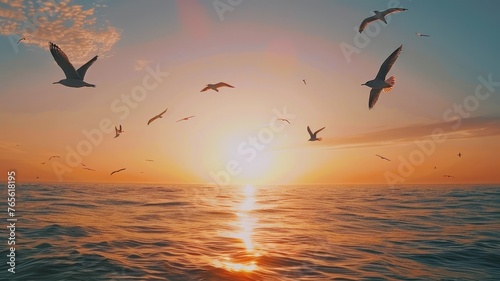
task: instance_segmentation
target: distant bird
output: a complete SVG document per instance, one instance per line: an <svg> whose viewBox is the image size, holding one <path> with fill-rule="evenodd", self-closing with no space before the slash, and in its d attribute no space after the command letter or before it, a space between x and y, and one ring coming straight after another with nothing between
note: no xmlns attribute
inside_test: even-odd
<svg viewBox="0 0 500 281"><path fill-rule="evenodd" d="M167 108L166 110L150 119L147 124L148 125L155 120L159 118L162 118L162 115L169 109Z"/></svg>
<svg viewBox="0 0 500 281"><path fill-rule="evenodd" d="M322 140L321 136L320 138L317 138L317 134L324 129L326 128L324 127L322 128L313 133L312 132L309 126L307 126L307 130L310 136L310 139L307 141L320 141Z"/></svg>
<svg viewBox="0 0 500 281"><path fill-rule="evenodd" d="M65 74L66 78L52 84L61 84L68 87L80 88L81 87L94 87L96 86L83 81L86 72L91 65L97 60L98 56L94 57L82 66L77 70L73 66L66 55L58 46L51 42L49 42L50 51L53 57L57 64L58 64Z"/></svg>
<svg viewBox="0 0 500 281"><path fill-rule="evenodd" d="M443 177L454 178L456 178L454 176L450 175L443 175Z"/></svg>
<svg viewBox="0 0 500 281"><path fill-rule="evenodd" d="M385 79L386 76L395 62L399 55L402 49L402 45L397 49L384 61L379 70L377 74L375 79L369 81L360 85L365 85L371 88L369 100L369 109L373 108L379 97L382 91L387 92L391 90L395 83L395 78L396 77L392 76L386 80Z"/></svg>
<svg viewBox="0 0 500 281"><path fill-rule="evenodd" d="M145 160L149 162L154 162L154 160L148 159Z"/></svg>
<svg viewBox="0 0 500 281"><path fill-rule="evenodd" d="M182 120L187 120L191 118L195 117L194 114L193 116L185 117L176 121L177 122L184 121Z"/></svg>
<svg viewBox="0 0 500 281"><path fill-rule="evenodd" d="M41 164L43 165L47 162L43 162Z"/></svg>
<svg viewBox="0 0 500 281"><path fill-rule="evenodd" d="M26 38L24 37L22 38L20 38L17 42L18 45L22 40L26 40Z"/></svg>
<svg viewBox="0 0 500 281"><path fill-rule="evenodd" d="M95 170L90 168L84 167L83 169L89 170L92 171L97 171Z"/></svg>
<svg viewBox="0 0 500 281"><path fill-rule="evenodd" d="M39 176L37 176L36 179L39 179Z"/></svg>
<svg viewBox="0 0 500 281"><path fill-rule="evenodd" d="M430 37L430 35L423 34L418 32L415 33L415 34L420 37Z"/></svg>
<svg viewBox="0 0 500 281"><path fill-rule="evenodd" d="M376 156L377 156L384 160L391 161L391 160L383 156L376 154Z"/></svg>
<svg viewBox="0 0 500 281"><path fill-rule="evenodd" d="M125 132L122 130L122 125L120 125L118 129L115 125L115 134L116 134L114 138L116 138L121 134Z"/></svg>
<svg viewBox="0 0 500 281"><path fill-rule="evenodd" d="M126 169L127 168L121 168L123 169L116 170L112 172L111 173L110 175L113 175L115 173L117 173Z"/></svg>
<svg viewBox="0 0 500 281"><path fill-rule="evenodd" d="M80 164L84 167L85 167L87 166L83 163Z"/></svg>
<svg viewBox="0 0 500 281"><path fill-rule="evenodd" d="M201 90L201 92L207 91L207 90L211 89L217 92L219 92L218 88L225 87L233 88L235 87L224 82L220 82L216 84L207 84L206 87Z"/></svg>
<svg viewBox="0 0 500 281"><path fill-rule="evenodd" d="M288 119L282 118L277 118L277 120L280 120L286 122L290 124L290 121Z"/></svg>
<svg viewBox="0 0 500 281"><path fill-rule="evenodd" d="M305 79L302 80L305 86L306 84L307 86L306 81Z"/></svg>
<svg viewBox="0 0 500 281"><path fill-rule="evenodd" d="M359 28L359 33L361 33L365 28L368 24L376 20L380 20L387 24L387 22L385 18L386 15L399 12L405 11L408 9L402 8L391 8L384 11L380 12L376 10L374 11L375 15L364 19Z"/></svg>
<svg viewBox="0 0 500 281"><path fill-rule="evenodd" d="M460 153L457 154L459 158L460 157L463 155Z"/></svg>
<svg viewBox="0 0 500 281"><path fill-rule="evenodd" d="M47 160L49 161L54 158L60 158L60 156L54 155L56 156L52 156Z"/></svg>
<svg viewBox="0 0 500 281"><path fill-rule="evenodd" d="M437 169L436 165L435 167L434 165L434 169Z"/></svg>

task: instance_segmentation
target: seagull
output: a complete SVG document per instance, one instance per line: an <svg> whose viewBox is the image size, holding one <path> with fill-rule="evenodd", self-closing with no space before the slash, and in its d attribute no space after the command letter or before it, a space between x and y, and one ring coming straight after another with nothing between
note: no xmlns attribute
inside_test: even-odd
<svg viewBox="0 0 500 281"><path fill-rule="evenodd" d="M365 85L371 88L369 100L369 109L373 108L379 97L382 90L385 92L389 92L395 84L395 78L396 77L392 76L386 80L385 79L387 74L398 57L402 49L402 45L392 53L384 62L380 67L379 71L374 79L365 83L360 85Z"/></svg>
<svg viewBox="0 0 500 281"><path fill-rule="evenodd" d="M82 66L77 70L73 66L66 55L58 46L51 42L49 42L50 51L53 57L57 64L58 64L65 74L66 78L52 84L61 84L68 87L80 88L81 87L94 87L96 86L83 81L83 80L87 70L97 59L98 57L97 55L90 60Z"/></svg>
<svg viewBox="0 0 500 281"><path fill-rule="evenodd" d="M288 122L290 125L290 121L288 119L282 118L277 118L277 120L282 120L280 121Z"/></svg>
<svg viewBox="0 0 500 281"><path fill-rule="evenodd" d="M320 141L322 140L321 136L320 138L317 138L317 133L318 133L324 129L326 128L324 127L322 128L313 133L312 132L309 126L307 126L307 130L310 136L309 142L310 141Z"/></svg>
<svg viewBox="0 0 500 281"><path fill-rule="evenodd" d="M150 119L147 124L148 125L155 120L159 118L162 118L162 115L169 109L167 108L166 110Z"/></svg>
<svg viewBox="0 0 500 281"><path fill-rule="evenodd" d="M193 116L185 117L176 121L177 122L184 121L182 120L187 120L191 118L195 117L194 114Z"/></svg>
<svg viewBox="0 0 500 281"><path fill-rule="evenodd" d="M454 178L456 177L449 175L443 175L443 177Z"/></svg>
<svg viewBox="0 0 500 281"><path fill-rule="evenodd" d="M376 154L376 156L377 156L384 160L391 161L391 160L383 156Z"/></svg>
<svg viewBox="0 0 500 281"><path fill-rule="evenodd" d="M460 153L457 154L459 158L460 157L463 155Z"/></svg>
<svg viewBox="0 0 500 281"><path fill-rule="evenodd" d="M49 161L54 158L61 158L59 156L55 155L56 156L52 156L47 160ZM44 161L44 163L45 163L45 162Z"/></svg>
<svg viewBox="0 0 500 281"><path fill-rule="evenodd" d="M374 11L375 15L364 19L359 28L359 33L361 33L365 28L368 24L376 20L380 20L387 24L385 17L387 15L393 13L405 11L408 10L405 8L391 8L384 11L380 12L376 10Z"/></svg>
<svg viewBox="0 0 500 281"><path fill-rule="evenodd" d="M122 130L122 126L120 124L119 129L115 126L115 135L116 133L115 138L116 138L121 134L125 132Z"/></svg>
<svg viewBox="0 0 500 281"><path fill-rule="evenodd" d="M25 39L27 38L24 37L20 38L17 42L18 45L22 40L27 40Z"/></svg>
<svg viewBox="0 0 500 281"><path fill-rule="evenodd" d="M435 167L434 165L434 169L437 169L436 165Z"/></svg>
<svg viewBox="0 0 500 281"><path fill-rule="evenodd" d="M110 173L112 174L109 175L113 175L113 174L124 170L127 168L121 168L123 169L116 170Z"/></svg>
<svg viewBox="0 0 500 281"><path fill-rule="evenodd" d="M43 162L41 164L43 165L47 162Z"/></svg>
<svg viewBox="0 0 500 281"><path fill-rule="evenodd" d="M305 79L302 80L305 86L306 84L307 86L306 81Z"/></svg>
<svg viewBox="0 0 500 281"><path fill-rule="evenodd" d="M83 169L89 170L92 171L97 171L95 170L90 168L84 167Z"/></svg>
<svg viewBox="0 0 500 281"><path fill-rule="evenodd" d="M145 160L149 162L154 162L154 160L148 159Z"/></svg>
<svg viewBox="0 0 500 281"><path fill-rule="evenodd" d="M223 87L228 87L233 88L235 87L224 82L220 82L216 84L207 84L206 87L201 90L201 92L207 91L207 90L211 89L217 92L219 92L218 88Z"/></svg>
<svg viewBox="0 0 500 281"><path fill-rule="evenodd" d="M85 167L87 166L83 163L80 164L84 167Z"/></svg>
<svg viewBox="0 0 500 281"><path fill-rule="evenodd" d="M430 35L423 34L418 32L415 33L415 34L420 37L430 37Z"/></svg>
<svg viewBox="0 0 500 281"><path fill-rule="evenodd" d="M39 176L37 176L36 179L39 179Z"/></svg>

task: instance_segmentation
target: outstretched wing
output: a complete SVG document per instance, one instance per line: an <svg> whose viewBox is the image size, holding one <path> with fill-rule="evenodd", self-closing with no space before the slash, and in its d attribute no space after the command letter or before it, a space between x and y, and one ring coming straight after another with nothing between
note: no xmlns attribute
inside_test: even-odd
<svg viewBox="0 0 500 281"><path fill-rule="evenodd" d="M83 80L87 70L97 59L99 57L96 55L95 57L90 60L85 64L80 67L77 71L78 74L81 78Z"/></svg>
<svg viewBox="0 0 500 281"><path fill-rule="evenodd" d="M387 74L390 70L398 57L402 49L402 45L392 53L384 62L381 66L378 73L377 74L376 79L383 80L385 80L385 78Z"/></svg>
<svg viewBox="0 0 500 281"><path fill-rule="evenodd" d="M313 134L309 126L307 126L307 130L311 138L313 137Z"/></svg>
<svg viewBox="0 0 500 281"><path fill-rule="evenodd" d="M152 122L158 118L159 118L159 116L155 116L149 120L147 124L148 125Z"/></svg>
<svg viewBox="0 0 500 281"><path fill-rule="evenodd" d="M233 88L235 87L224 82L220 82L215 85L217 88L220 87L228 87Z"/></svg>
<svg viewBox="0 0 500 281"><path fill-rule="evenodd" d="M320 129L315 132L314 135L315 135L324 129L326 128L324 127Z"/></svg>
<svg viewBox="0 0 500 281"><path fill-rule="evenodd" d="M363 20L359 28L359 33L361 33L370 22L377 20L378 19L374 16L370 16L372 17L369 17Z"/></svg>
<svg viewBox="0 0 500 281"><path fill-rule="evenodd" d="M382 12L384 17L389 14L395 13L398 12L406 11L408 9L404 8L392 8L388 9Z"/></svg>
<svg viewBox="0 0 500 281"><path fill-rule="evenodd" d="M203 92L208 90L211 89L207 86L208 87L203 88L200 92Z"/></svg>
<svg viewBox="0 0 500 281"><path fill-rule="evenodd" d="M56 62L64 72L67 79L73 79L84 80L80 76L76 71L74 67L69 61L68 57L66 55L58 46L51 42L49 42L49 48L51 53L53 57Z"/></svg>
<svg viewBox="0 0 500 281"><path fill-rule="evenodd" d="M382 90L383 89L371 89L369 99L369 109L372 109L375 104L377 101L379 97Z"/></svg>

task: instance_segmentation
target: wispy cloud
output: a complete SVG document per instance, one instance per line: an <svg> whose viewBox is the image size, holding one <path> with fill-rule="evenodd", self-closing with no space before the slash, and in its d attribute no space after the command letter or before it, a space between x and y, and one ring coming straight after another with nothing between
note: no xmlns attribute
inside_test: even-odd
<svg viewBox="0 0 500 281"><path fill-rule="evenodd" d="M458 125L458 121L448 122L443 122L428 124L417 124L409 126L384 130L363 134L345 137L325 139L321 145L332 149L383 146L403 144L426 138L431 138L438 128L444 137L449 140L454 139L463 139L496 136L500 135L500 117L474 117L476 118L461 119L461 123Z"/></svg>
<svg viewBox="0 0 500 281"><path fill-rule="evenodd" d="M111 26L104 20L98 17L95 12L95 7L85 9L80 5L73 4L71 0L33 1L11 0L0 0L0 34L11 37L15 39L25 37L23 44L31 45L46 49L49 41L56 43L64 50L73 62L78 63L86 62L88 58L97 54L106 56L110 51L113 46L120 38L120 33L116 28Z"/></svg>

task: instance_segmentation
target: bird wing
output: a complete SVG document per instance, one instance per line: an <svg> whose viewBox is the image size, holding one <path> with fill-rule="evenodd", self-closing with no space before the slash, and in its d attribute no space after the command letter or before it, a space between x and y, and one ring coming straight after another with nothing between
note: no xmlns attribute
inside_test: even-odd
<svg viewBox="0 0 500 281"><path fill-rule="evenodd" d="M312 139L313 135L313 134L309 126L307 126L307 130L309 134L311 137Z"/></svg>
<svg viewBox="0 0 500 281"><path fill-rule="evenodd" d="M159 118L158 114L157 116L155 116L148 121L147 125L148 125L152 122L158 118Z"/></svg>
<svg viewBox="0 0 500 281"><path fill-rule="evenodd" d="M161 117L164 113L167 113L165 112L169 109L168 108L157 116Z"/></svg>
<svg viewBox="0 0 500 281"><path fill-rule="evenodd" d="M288 122L290 125L290 121L286 119L281 119L284 121Z"/></svg>
<svg viewBox="0 0 500 281"><path fill-rule="evenodd" d="M376 16L372 16L370 17L369 17L363 20L359 28L359 33L361 33L370 22L377 20Z"/></svg>
<svg viewBox="0 0 500 281"><path fill-rule="evenodd" d="M201 90L200 92L202 92L206 91L210 89L207 85L206 87Z"/></svg>
<svg viewBox="0 0 500 281"><path fill-rule="evenodd" d="M384 17L389 14L395 13L398 12L406 11L408 9L404 8L392 8L388 9L382 12Z"/></svg>
<svg viewBox="0 0 500 281"><path fill-rule="evenodd" d="M125 170L125 168L124 168L111 172L110 176L111 175L114 175L112 174Z"/></svg>
<svg viewBox="0 0 500 281"><path fill-rule="evenodd" d="M382 90L383 89L371 89L369 99L369 109L372 109L375 104L377 101L379 97Z"/></svg>
<svg viewBox="0 0 500 281"><path fill-rule="evenodd" d="M314 135L315 135L324 129L326 128L324 127L320 129L315 132Z"/></svg>
<svg viewBox="0 0 500 281"><path fill-rule="evenodd" d="M377 75L375 79L384 80L387 74L390 70L398 57L402 49L402 45L397 49L385 60L381 66Z"/></svg>
<svg viewBox="0 0 500 281"><path fill-rule="evenodd" d="M78 74L81 78L83 80L87 70L97 59L99 57L96 55L95 57L90 60L85 64L80 67L77 71Z"/></svg>
<svg viewBox="0 0 500 281"><path fill-rule="evenodd" d="M220 82L215 85L217 88L220 87L228 87L233 88L235 87L224 82Z"/></svg>
<svg viewBox="0 0 500 281"><path fill-rule="evenodd" d="M83 80L77 72L74 67L70 62L67 56L66 55L58 46L51 42L49 42L49 45L50 51L53 57L56 62L64 72L67 79L74 79Z"/></svg>

